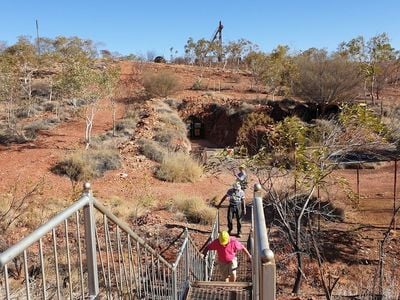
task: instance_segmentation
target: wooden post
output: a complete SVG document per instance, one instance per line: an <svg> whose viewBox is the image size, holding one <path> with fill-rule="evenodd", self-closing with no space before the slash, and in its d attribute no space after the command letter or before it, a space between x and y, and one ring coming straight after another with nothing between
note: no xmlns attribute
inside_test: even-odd
<svg viewBox="0 0 400 300"><path fill-rule="evenodd" d="M394 189L393 196L394 194L393 203L393 213L394 215L396 211L396 207L397 189L397 159L395 160L394 171ZM393 230L396 231L396 216L394 216Z"/></svg>

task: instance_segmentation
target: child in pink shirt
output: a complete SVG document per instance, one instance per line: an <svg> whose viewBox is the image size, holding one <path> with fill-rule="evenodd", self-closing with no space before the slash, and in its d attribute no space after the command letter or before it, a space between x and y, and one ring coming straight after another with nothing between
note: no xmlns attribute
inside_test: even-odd
<svg viewBox="0 0 400 300"><path fill-rule="evenodd" d="M236 255L237 251L243 250L251 261L251 256L247 249L236 238L229 236L228 232L222 231L219 235L218 239L216 239L206 246L204 253L205 256L209 250L213 250L217 251L218 262L221 270L221 272L226 281L236 282L236 270L238 265Z"/></svg>

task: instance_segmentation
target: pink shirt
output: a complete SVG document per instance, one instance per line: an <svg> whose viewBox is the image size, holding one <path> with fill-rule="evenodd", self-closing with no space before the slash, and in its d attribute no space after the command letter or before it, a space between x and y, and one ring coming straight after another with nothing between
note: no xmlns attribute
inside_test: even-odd
<svg viewBox="0 0 400 300"><path fill-rule="evenodd" d="M229 239L229 243L225 246L220 245L218 238L210 243L207 247L208 250L216 250L218 255L218 261L224 263L228 263L232 261L236 255L236 251L244 249L244 245L235 238L231 236Z"/></svg>

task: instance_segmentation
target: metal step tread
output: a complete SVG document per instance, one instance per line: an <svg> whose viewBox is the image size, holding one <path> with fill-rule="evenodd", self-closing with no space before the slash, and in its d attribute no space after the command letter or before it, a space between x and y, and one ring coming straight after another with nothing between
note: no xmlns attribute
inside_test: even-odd
<svg viewBox="0 0 400 300"><path fill-rule="evenodd" d="M199 282L195 282L190 286L188 294L186 299L195 300L250 300L252 296L252 284L248 282L235 282L213 281L205 282L204 280Z"/></svg>

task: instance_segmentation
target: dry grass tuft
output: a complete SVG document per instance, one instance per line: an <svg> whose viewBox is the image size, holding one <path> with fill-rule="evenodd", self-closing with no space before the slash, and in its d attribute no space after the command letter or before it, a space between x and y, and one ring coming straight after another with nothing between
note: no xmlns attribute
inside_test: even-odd
<svg viewBox="0 0 400 300"><path fill-rule="evenodd" d="M155 97L155 96L162 97L166 97L170 95L179 89L179 84L178 80L174 74L170 72L165 71L155 74L151 74L149 73L144 75L144 79L143 84L146 91L150 96Z"/></svg>
<svg viewBox="0 0 400 300"><path fill-rule="evenodd" d="M170 210L177 211L177 213L183 213L187 220L188 221L193 223L197 223L209 225L214 221L216 213L216 209L208 206L201 198L197 197L189 197L182 195L178 195L171 199L170 206Z"/></svg>
<svg viewBox="0 0 400 300"><path fill-rule="evenodd" d="M197 161L193 159L188 155L184 153L180 152L170 153L166 154L159 168L156 172L156 177L162 180L173 182L194 182L202 176L203 172L203 168Z"/></svg>

